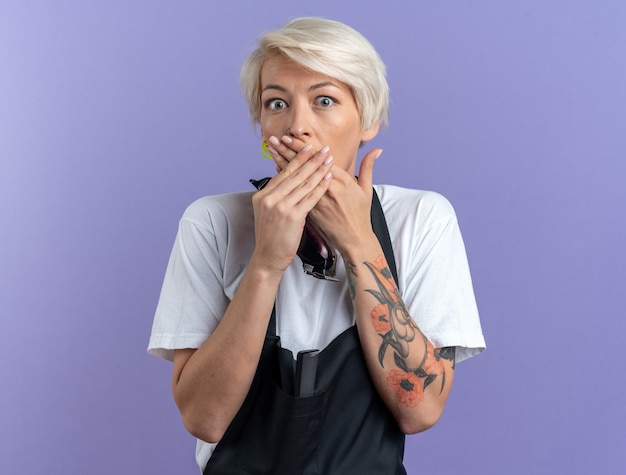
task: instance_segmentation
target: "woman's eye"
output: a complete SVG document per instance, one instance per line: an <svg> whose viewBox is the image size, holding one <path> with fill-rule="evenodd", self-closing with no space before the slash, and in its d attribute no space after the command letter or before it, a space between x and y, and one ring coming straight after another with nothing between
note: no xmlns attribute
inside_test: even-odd
<svg viewBox="0 0 626 475"><path fill-rule="evenodd" d="M316 104L323 107L328 107L334 104L335 100L330 97L326 96L321 96L317 98L316 99Z"/></svg>
<svg viewBox="0 0 626 475"><path fill-rule="evenodd" d="M268 109L273 110L279 110L284 109L287 105L283 100L279 99L274 99L267 101L266 106Z"/></svg>

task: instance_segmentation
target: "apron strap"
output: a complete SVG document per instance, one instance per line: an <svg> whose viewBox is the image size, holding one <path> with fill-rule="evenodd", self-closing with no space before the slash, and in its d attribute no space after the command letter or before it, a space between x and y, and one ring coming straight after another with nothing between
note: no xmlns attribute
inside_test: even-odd
<svg viewBox="0 0 626 475"><path fill-rule="evenodd" d="M398 281L396 264L388 228L382 207L376 191L372 188L371 222L373 230L381 245L391 273L398 286ZM275 306L274 304L267 334L270 336L276 336L276 323Z"/></svg>
<svg viewBox="0 0 626 475"><path fill-rule="evenodd" d="M377 193L373 189L371 216L372 227L381 245L386 259L397 286L399 286L396 265L393 250L386 220Z"/></svg>

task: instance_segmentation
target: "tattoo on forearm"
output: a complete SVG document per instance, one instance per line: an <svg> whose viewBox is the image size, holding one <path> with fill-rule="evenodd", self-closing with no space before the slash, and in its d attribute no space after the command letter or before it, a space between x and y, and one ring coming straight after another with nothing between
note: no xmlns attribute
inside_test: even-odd
<svg viewBox="0 0 626 475"><path fill-rule="evenodd" d="M355 281L357 276L356 271L356 266L351 262L345 260L345 265L349 286L349 290L351 298L354 299L355 295L355 287L356 283Z"/></svg>
<svg viewBox="0 0 626 475"><path fill-rule="evenodd" d="M443 392L446 381L445 367L442 360L447 360L453 362L451 368L454 369L455 353L455 347L435 349L425 336L415 324L402 300L399 290L396 285L384 257L380 256L373 263L363 262L376 281L378 289L366 289L379 303L372 309L371 314L372 322L376 331L381 335L382 341L378 353L378 361L384 368L384 358L390 347L394 350L394 362L397 369L391 369L388 374L387 383L394 391L399 401L409 407L416 407L423 399L425 389L439 378L441 382L439 393ZM417 367L409 367L408 361L410 344L415 338L423 339L424 353ZM354 281L350 281L351 294L354 298ZM352 265L352 271L348 271L349 275L354 272Z"/></svg>

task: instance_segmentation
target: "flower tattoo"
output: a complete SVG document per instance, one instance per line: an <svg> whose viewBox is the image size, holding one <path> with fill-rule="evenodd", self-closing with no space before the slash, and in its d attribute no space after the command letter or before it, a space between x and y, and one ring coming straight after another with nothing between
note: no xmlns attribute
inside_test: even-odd
<svg viewBox="0 0 626 475"><path fill-rule="evenodd" d="M363 262L374 278L378 288L366 290L379 302L372 310L370 314L375 331L380 334L382 341L378 351L378 360L384 368L384 358L390 347L393 351L394 362L397 369L390 369L387 379L387 383L393 390L399 402L409 407L416 407L423 399L425 389L437 379L441 379L440 394L444 390L446 379L445 368L442 359L452 361L452 369L454 369L455 347L436 349L414 323L401 297L400 292L389 269L384 256L380 256L372 262ZM416 338L421 338L424 344L425 352L418 366L409 368L408 362L410 344Z"/></svg>
<svg viewBox="0 0 626 475"><path fill-rule="evenodd" d="M424 394L424 388L421 380L416 374L394 369L390 371L387 380L387 382L394 391L398 400L408 407L416 407L423 400Z"/></svg>
<svg viewBox="0 0 626 475"><path fill-rule="evenodd" d="M389 315L389 310L386 304L377 304L371 312L372 322L376 331L380 333L386 332L390 330L391 326L388 315Z"/></svg>

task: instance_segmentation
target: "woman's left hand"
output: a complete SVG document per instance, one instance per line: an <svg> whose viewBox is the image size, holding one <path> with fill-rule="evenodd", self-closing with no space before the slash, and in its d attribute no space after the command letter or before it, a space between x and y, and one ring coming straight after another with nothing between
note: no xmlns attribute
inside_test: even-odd
<svg viewBox="0 0 626 475"><path fill-rule="evenodd" d="M373 235L370 215L372 196L372 190L373 168L375 160L380 156L382 149L373 149L366 154L360 164L358 179L349 173L335 165L332 168L333 180L325 194L309 214L314 224L328 240L332 246L336 248L344 255L353 247L358 246L366 239L371 239ZM277 146L274 140L270 141L271 147L274 151L273 156L277 170L282 170L302 147L306 144L299 140L288 137L284 138Z"/></svg>

